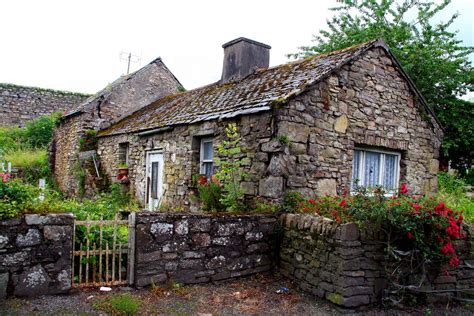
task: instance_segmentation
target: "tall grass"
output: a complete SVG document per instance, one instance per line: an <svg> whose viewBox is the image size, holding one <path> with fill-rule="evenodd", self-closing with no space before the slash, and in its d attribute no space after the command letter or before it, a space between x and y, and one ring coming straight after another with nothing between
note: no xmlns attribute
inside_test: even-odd
<svg viewBox="0 0 474 316"><path fill-rule="evenodd" d="M446 173L440 173L438 176L439 190L438 195L438 199L444 201L448 207L457 210L463 210L465 219L471 222L474 222L474 199L465 197L465 187L466 183L462 179L450 174Z"/></svg>

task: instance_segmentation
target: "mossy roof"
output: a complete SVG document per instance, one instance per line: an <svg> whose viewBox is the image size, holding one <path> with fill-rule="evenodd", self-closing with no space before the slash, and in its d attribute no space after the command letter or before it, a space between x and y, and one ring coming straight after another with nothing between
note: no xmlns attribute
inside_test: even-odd
<svg viewBox="0 0 474 316"><path fill-rule="evenodd" d="M301 94L314 84L323 80L333 72L374 46L379 46L388 49L383 41L377 40L326 54L313 56L308 58L266 69L261 69L240 80L226 83L216 83L189 91L166 96L140 109L98 133L100 137L128 133L135 133L183 124L190 124L207 120L229 117L261 111L270 110L272 105L287 102L289 98Z"/></svg>

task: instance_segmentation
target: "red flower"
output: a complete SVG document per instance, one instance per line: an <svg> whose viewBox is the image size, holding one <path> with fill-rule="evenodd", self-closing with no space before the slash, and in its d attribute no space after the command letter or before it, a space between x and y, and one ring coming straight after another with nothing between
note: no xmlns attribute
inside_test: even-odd
<svg viewBox="0 0 474 316"><path fill-rule="evenodd" d="M208 180L206 176L202 175L201 175L198 180L199 181L197 181L199 185L203 185L207 184Z"/></svg>
<svg viewBox="0 0 474 316"><path fill-rule="evenodd" d="M415 210L419 211L422 207L422 206L418 204L414 204L412 205Z"/></svg>
<svg viewBox="0 0 474 316"><path fill-rule="evenodd" d="M449 265L455 267L459 265L460 261L459 257L458 256L454 256L450 259L449 264Z"/></svg>
<svg viewBox="0 0 474 316"><path fill-rule="evenodd" d="M446 255L447 254L454 254L455 252L453 245L451 242L447 242L440 250L440 252Z"/></svg>
<svg viewBox="0 0 474 316"><path fill-rule="evenodd" d="M403 183L400 188L400 193L403 194L407 194L408 192L408 188L406 183Z"/></svg>
<svg viewBox="0 0 474 316"><path fill-rule="evenodd" d="M346 200L342 200L339 204L339 206L344 207L346 204Z"/></svg>
<svg viewBox="0 0 474 316"><path fill-rule="evenodd" d="M412 232L408 232L407 234L407 238L409 239L413 239L413 233Z"/></svg>
<svg viewBox="0 0 474 316"><path fill-rule="evenodd" d="M308 203L309 202L311 204L315 205L316 203L317 202L313 199L309 199Z"/></svg>

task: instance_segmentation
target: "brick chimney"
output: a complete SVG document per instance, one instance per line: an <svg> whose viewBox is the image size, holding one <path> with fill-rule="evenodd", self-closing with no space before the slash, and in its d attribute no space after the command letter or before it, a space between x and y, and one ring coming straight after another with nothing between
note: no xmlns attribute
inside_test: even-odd
<svg viewBox="0 0 474 316"><path fill-rule="evenodd" d="M270 46L259 42L242 37L240 37L224 44L222 47L224 48L224 59L222 76L221 81L223 82L227 82L245 77L254 72L255 68L268 68L270 55L269 53L271 48Z"/></svg>

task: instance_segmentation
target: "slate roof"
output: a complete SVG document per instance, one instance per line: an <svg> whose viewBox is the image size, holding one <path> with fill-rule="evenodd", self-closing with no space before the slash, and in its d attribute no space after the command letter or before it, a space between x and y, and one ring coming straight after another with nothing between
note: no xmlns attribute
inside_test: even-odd
<svg viewBox="0 0 474 316"><path fill-rule="evenodd" d="M187 124L219 118L231 117L244 114L270 110L272 104L285 102L290 98L303 92L314 84L324 79L334 71L356 58L369 49L376 46L389 49L383 41L377 40L326 54L316 56L266 69L262 69L240 80L226 83L216 83L189 91L164 97L140 109L109 127L99 132L99 136L107 136L128 133L142 132L169 127L174 125Z"/></svg>

